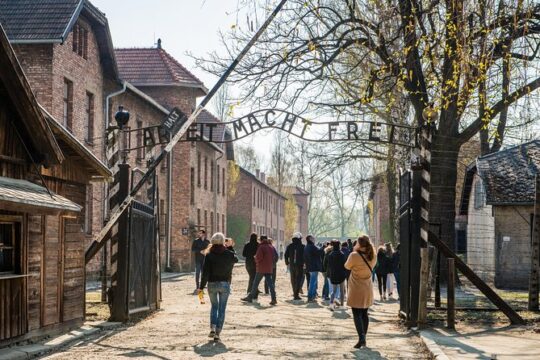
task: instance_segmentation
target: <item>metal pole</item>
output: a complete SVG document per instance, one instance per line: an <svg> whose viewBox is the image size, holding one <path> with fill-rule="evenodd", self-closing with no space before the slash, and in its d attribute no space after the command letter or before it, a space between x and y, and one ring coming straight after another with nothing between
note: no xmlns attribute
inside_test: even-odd
<svg viewBox="0 0 540 360"><path fill-rule="evenodd" d="M140 189L148 179L150 175L158 166L178 142L205 107L213 97L218 90L224 83L242 59L248 52L255 43L264 32L288 0L281 0L273 11L266 20L262 26L248 43L210 91L187 120L180 128L167 145L152 163L148 166L147 173L139 180L130 193L122 202L117 210L112 214L108 223L103 228L97 236L95 242L100 243L118 220L123 212L127 209Z"/></svg>

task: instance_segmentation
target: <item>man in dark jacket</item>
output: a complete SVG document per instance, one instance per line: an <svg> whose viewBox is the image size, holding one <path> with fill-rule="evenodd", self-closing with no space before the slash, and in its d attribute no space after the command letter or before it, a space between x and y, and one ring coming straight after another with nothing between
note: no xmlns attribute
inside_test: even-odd
<svg viewBox="0 0 540 360"><path fill-rule="evenodd" d="M272 277L274 262L277 257L277 253L266 236L261 236L261 243L260 243L255 256L256 269L256 273L250 294L246 297L240 300L251 303L253 299L257 297L257 291L259 284L263 277L264 277L267 282L270 291L271 297L270 305L276 305L277 303L276 294Z"/></svg>
<svg viewBox="0 0 540 360"><path fill-rule="evenodd" d="M249 242L245 244L242 255L245 259L245 263L246 269L249 275L247 294L251 291L252 284L255 277L256 271L255 259L254 258L258 248L257 235L256 233L252 233L250 236Z"/></svg>
<svg viewBox="0 0 540 360"><path fill-rule="evenodd" d="M301 300L299 295L300 289L302 285L302 279L304 275L304 246L301 241L302 234L298 232L293 234L292 243L287 246L285 253L285 262L287 266L289 266L292 287L294 296L294 300Z"/></svg>
<svg viewBox="0 0 540 360"><path fill-rule="evenodd" d="M191 250L194 254L195 258L195 273L196 289L193 294L197 294L199 289L201 272L203 268L205 256L202 252L211 244L206 237L206 233L205 230L200 230L198 238L193 241L192 245Z"/></svg>
<svg viewBox="0 0 540 360"><path fill-rule="evenodd" d="M347 259L342 251L340 251L340 244L339 240L333 240L331 244L332 246L332 250L325 258L325 262L324 266L327 270L327 275L332 285L332 289L330 301L330 309L334 310L334 301L339 288L340 293L340 306L343 306L345 293L345 281L347 277L347 272L344 266Z"/></svg>
<svg viewBox="0 0 540 360"><path fill-rule="evenodd" d="M304 251L304 261L306 266L306 270L310 275L310 282L308 288L308 302L315 302L317 292L318 280L318 273L322 271L321 249L316 246L314 242L314 238L311 234L306 237L307 244Z"/></svg>

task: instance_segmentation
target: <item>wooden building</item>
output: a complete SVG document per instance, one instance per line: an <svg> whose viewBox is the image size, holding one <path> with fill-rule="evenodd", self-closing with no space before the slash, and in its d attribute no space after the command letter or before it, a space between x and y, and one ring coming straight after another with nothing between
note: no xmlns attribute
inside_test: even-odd
<svg viewBox="0 0 540 360"><path fill-rule="evenodd" d="M64 128L47 115L37 101L2 28L0 28L0 346L24 340L31 337L65 330L80 325L84 319L85 293L84 244L85 226L90 216L84 207L90 180L102 180L110 177L110 171Z"/></svg>

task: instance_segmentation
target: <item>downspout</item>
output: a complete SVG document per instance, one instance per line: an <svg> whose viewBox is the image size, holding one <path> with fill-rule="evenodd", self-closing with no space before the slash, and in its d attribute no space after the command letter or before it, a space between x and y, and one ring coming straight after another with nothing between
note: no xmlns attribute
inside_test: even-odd
<svg viewBox="0 0 540 360"><path fill-rule="evenodd" d="M170 262L171 246L172 221L172 172L173 154L172 150L168 155L167 159L168 163L167 170L168 170L167 183L168 190L167 191L167 223L166 246L166 270L169 271L171 270Z"/></svg>
<svg viewBox="0 0 540 360"><path fill-rule="evenodd" d="M217 189L219 188L218 175L217 164L220 159L223 158L224 154L225 153L221 153L219 157L216 158L215 154L216 154L214 151L214 157L215 161L214 166L215 167L214 172L214 203L214 225L216 230L219 219L217 215ZM226 234L225 228L224 230L223 228L221 233ZM222 189L223 193L226 189Z"/></svg>

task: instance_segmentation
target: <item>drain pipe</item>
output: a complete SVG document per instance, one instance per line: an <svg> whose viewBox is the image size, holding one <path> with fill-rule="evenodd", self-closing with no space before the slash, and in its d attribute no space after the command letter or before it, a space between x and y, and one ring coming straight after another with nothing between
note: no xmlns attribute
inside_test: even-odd
<svg viewBox="0 0 540 360"><path fill-rule="evenodd" d="M225 153L221 153L219 157L216 158L215 153L217 152L214 152L214 157L215 161L214 166L214 185L215 185L213 190L214 194L214 231L218 226L219 218L217 215L217 189L219 188L219 184L218 177L219 177L217 167L218 161L222 159ZM222 228L222 233L226 235L226 230ZM226 189L222 189L223 193Z"/></svg>
<svg viewBox="0 0 540 360"><path fill-rule="evenodd" d="M166 246L166 271L172 271L170 262L171 258L171 244L172 222L172 170L173 150L168 155L167 159L168 163L167 170L168 170L167 183L168 190L167 197L167 223Z"/></svg>

